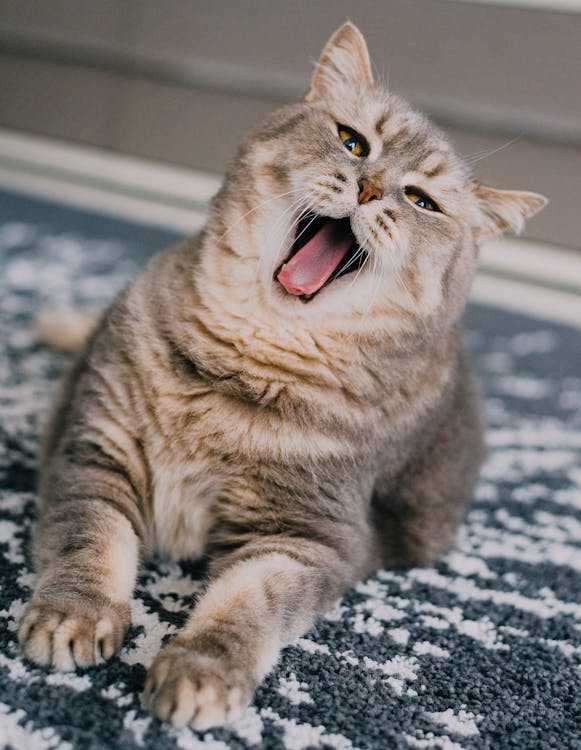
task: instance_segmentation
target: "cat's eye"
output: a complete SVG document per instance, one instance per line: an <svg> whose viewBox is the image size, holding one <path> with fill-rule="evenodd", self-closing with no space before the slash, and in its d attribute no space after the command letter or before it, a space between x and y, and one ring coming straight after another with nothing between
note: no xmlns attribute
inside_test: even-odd
<svg viewBox="0 0 581 750"><path fill-rule="evenodd" d="M420 208L430 211L441 213L441 210L437 203L430 198L422 191L415 187L409 187L405 189L405 194L410 201Z"/></svg>
<svg viewBox="0 0 581 750"><path fill-rule="evenodd" d="M338 127L338 133L341 140L346 149L351 152L354 156L361 157L367 156L369 152L369 147L365 139L355 131L350 128L339 124Z"/></svg>

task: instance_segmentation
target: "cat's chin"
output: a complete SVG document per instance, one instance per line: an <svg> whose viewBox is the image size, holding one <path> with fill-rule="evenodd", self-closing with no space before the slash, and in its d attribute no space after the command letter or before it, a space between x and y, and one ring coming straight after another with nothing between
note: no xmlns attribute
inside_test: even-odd
<svg viewBox="0 0 581 750"><path fill-rule="evenodd" d="M359 272L365 264L368 256L367 252L359 244L352 230L350 221L348 217L338 219L315 214L309 211L301 216L297 224L296 234L288 256L275 272L273 280L285 293L308 303L338 279L348 274Z"/></svg>

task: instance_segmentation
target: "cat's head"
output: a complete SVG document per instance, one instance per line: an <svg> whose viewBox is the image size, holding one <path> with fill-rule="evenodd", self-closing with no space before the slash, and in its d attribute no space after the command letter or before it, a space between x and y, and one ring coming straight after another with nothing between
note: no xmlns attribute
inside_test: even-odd
<svg viewBox="0 0 581 750"><path fill-rule="evenodd" d="M422 322L453 319L461 313L474 272L478 245L485 238L509 228L519 232L525 220L543 207L546 199L532 192L495 190L479 183L439 129L405 102L374 83L365 41L355 26L347 22L333 35L323 51L304 99L273 114L245 141L218 203L224 202L221 223L236 254L256 265L260 292L278 312L313 322L323 316L406 316Z"/></svg>

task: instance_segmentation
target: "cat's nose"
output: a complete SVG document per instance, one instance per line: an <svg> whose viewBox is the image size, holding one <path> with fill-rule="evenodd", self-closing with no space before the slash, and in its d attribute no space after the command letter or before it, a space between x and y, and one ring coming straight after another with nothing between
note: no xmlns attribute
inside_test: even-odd
<svg viewBox="0 0 581 750"><path fill-rule="evenodd" d="M358 182L358 204L364 204L374 200L378 200L382 198L383 192L381 188L366 178L361 178Z"/></svg>

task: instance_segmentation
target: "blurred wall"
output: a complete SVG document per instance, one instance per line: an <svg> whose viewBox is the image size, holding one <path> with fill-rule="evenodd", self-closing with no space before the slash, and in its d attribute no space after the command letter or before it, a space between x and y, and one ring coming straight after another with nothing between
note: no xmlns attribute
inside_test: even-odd
<svg viewBox="0 0 581 750"><path fill-rule="evenodd" d="M581 222L577 192L581 186L581 14L518 9L486 4L433 0L292 0L163 0L16 0L0 0L0 125L213 171L223 170L241 136L267 112L304 92L313 64L330 33L349 16L365 33L378 75L429 113L447 129L462 154L485 157L475 163L475 172L497 186L534 189L549 195L552 204L527 228L528 236L581 248Z"/></svg>

